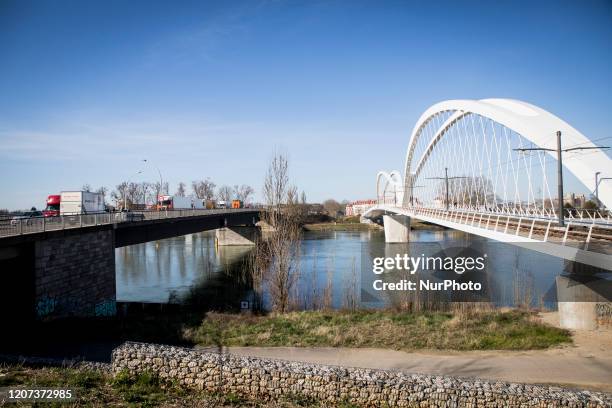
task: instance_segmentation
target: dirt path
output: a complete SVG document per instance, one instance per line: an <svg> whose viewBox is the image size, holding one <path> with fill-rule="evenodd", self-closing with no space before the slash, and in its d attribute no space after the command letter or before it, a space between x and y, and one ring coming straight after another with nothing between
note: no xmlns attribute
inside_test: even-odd
<svg viewBox="0 0 612 408"><path fill-rule="evenodd" d="M407 352L379 349L268 347L231 347L226 350L236 354L326 364L356 367L401 370L409 372L469 377L516 382L559 385L612 392L612 329L605 330L574 332L574 345L551 349L519 352L503 351L447 352L428 351L418 352ZM555 313L542 314L542 320L554 325L557 318Z"/></svg>

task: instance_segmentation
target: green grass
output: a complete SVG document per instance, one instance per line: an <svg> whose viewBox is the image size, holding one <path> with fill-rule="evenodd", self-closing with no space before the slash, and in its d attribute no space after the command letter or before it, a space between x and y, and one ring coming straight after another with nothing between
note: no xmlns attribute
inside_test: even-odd
<svg viewBox="0 0 612 408"><path fill-rule="evenodd" d="M460 316L443 312L411 313L391 311L360 311L354 312L332 311L306 311L275 315L261 316L209 313L199 327L186 330L185 335L187 339L204 346L231 346L370 347L403 350L518 350L543 349L571 342L571 336L568 331L543 324L535 319L530 312L513 310L505 312L498 311L475 313Z"/></svg>

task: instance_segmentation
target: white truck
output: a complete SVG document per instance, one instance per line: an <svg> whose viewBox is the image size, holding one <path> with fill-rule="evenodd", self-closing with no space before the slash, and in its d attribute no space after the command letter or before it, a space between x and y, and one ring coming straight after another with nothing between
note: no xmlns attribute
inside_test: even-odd
<svg viewBox="0 0 612 408"><path fill-rule="evenodd" d="M74 215L83 214L100 213L105 211L104 194L84 191L62 191L60 195L60 215Z"/></svg>
<svg viewBox="0 0 612 408"><path fill-rule="evenodd" d="M205 207L203 204L202 200L192 196L184 197L173 195L160 195L158 198L158 210L167 210L190 209L204 209Z"/></svg>

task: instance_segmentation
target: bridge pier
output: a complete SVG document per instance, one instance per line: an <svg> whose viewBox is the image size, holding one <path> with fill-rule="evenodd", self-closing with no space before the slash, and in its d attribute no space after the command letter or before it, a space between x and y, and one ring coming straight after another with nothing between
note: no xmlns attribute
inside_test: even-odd
<svg viewBox="0 0 612 408"><path fill-rule="evenodd" d="M385 243L404 243L409 242L410 222L410 217L403 215L383 215L383 220L385 235Z"/></svg>
<svg viewBox="0 0 612 408"><path fill-rule="evenodd" d="M215 241L217 246L254 246L257 238L261 232L260 228L255 226L236 226L232 227L224 227L215 230Z"/></svg>
<svg viewBox="0 0 612 408"><path fill-rule="evenodd" d="M13 245L0 247L0 294L0 320L28 322L34 320L70 317L113 316L116 312L115 255L115 230L110 225L101 227L93 227L55 232L35 241L17 242Z"/></svg>
<svg viewBox="0 0 612 408"><path fill-rule="evenodd" d="M601 325L606 325L610 324L612 307L610 302L606 295L610 295L610 284L608 280L604 279L595 279L586 281L574 279L570 276L556 276L557 300L560 326L567 329L582 330L595 330Z"/></svg>

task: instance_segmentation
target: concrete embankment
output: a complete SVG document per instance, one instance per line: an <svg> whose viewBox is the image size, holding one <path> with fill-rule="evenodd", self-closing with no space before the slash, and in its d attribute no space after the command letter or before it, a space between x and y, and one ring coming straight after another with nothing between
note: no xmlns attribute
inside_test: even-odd
<svg viewBox="0 0 612 408"><path fill-rule="evenodd" d="M603 407L609 407L612 403L612 397L604 393L568 390L563 388L500 382L492 382L431 375L409 374L403 372L353 368L224 354L177 347L139 343L126 343L113 351L112 368L115 373L126 369L133 374L149 371L156 373L163 379L177 382L185 386L215 392L231 393L251 398L272 399L291 394L333 403L347 402L363 406L417 406L440 407L465 406L492 406Z"/></svg>

